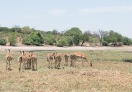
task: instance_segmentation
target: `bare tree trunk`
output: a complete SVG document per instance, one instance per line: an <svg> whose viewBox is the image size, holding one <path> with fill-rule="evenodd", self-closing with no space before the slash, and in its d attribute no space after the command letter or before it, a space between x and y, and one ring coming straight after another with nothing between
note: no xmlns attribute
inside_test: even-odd
<svg viewBox="0 0 132 92"><path fill-rule="evenodd" d="M81 44L82 47L85 41L83 40Z"/></svg>

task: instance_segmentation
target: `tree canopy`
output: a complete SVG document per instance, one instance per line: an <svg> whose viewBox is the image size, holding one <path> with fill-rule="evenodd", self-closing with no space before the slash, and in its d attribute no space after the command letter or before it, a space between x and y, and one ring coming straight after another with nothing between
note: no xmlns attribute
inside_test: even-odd
<svg viewBox="0 0 132 92"><path fill-rule="evenodd" d="M89 30L87 31L83 31L83 32L77 27L73 27L65 31L63 31L61 30L60 32L55 29L50 31L37 30L28 26L21 27L17 26L13 26L12 28L4 27L0 27L0 33L1 45L5 44L9 42L11 46L12 45L16 45L17 41L17 39L15 38L20 37L21 39L23 44L28 45L39 45L43 44L60 46L64 46L81 45L81 46L86 45L83 43L96 44L100 43L100 45L104 45L106 46L110 43L120 46L124 44L125 45L132 45L132 39L121 35L121 34L112 30L108 31L100 30L93 32Z"/></svg>
<svg viewBox="0 0 132 92"><path fill-rule="evenodd" d="M70 29L65 32L64 34L68 36L81 35L82 33L82 32L79 28L75 27L74 27Z"/></svg>

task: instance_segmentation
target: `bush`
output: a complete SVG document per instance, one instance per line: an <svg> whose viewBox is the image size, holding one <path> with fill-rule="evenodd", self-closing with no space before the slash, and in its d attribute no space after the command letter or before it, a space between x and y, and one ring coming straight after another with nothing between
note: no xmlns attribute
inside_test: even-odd
<svg viewBox="0 0 132 92"><path fill-rule="evenodd" d="M59 43L57 43L57 47L63 47L63 45Z"/></svg>
<svg viewBox="0 0 132 92"><path fill-rule="evenodd" d="M16 44L16 38L17 38L15 33L11 33L9 37L10 46L15 46Z"/></svg>
<svg viewBox="0 0 132 92"><path fill-rule="evenodd" d="M6 45L6 43L7 43L5 39L0 39L0 45Z"/></svg>
<svg viewBox="0 0 132 92"><path fill-rule="evenodd" d="M108 46L108 42L107 41L103 41L102 45L104 46Z"/></svg>
<svg viewBox="0 0 132 92"><path fill-rule="evenodd" d="M73 44L72 39L66 39L66 43L67 41L66 46L72 46Z"/></svg>
<svg viewBox="0 0 132 92"><path fill-rule="evenodd" d="M129 45L127 41L123 41L124 46L125 45Z"/></svg>
<svg viewBox="0 0 132 92"><path fill-rule="evenodd" d="M40 33L38 32L32 32L29 36L25 37L23 41L23 44L28 45L39 45L43 43L43 39Z"/></svg>
<svg viewBox="0 0 132 92"><path fill-rule="evenodd" d="M60 40L58 44L57 42L57 46L60 47L66 46L67 44L65 40L61 40L61 42Z"/></svg>
<svg viewBox="0 0 132 92"><path fill-rule="evenodd" d="M29 36L28 36L24 38L22 42L23 44L28 45L32 45L31 40Z"/></svg>
<svg viewBox="0 0 132 92"><path fill-rule="evenodd" d="M48 36L45 40L45 43L49 45L54 45L54 43L56 43L55 39L52 37L48 38Z"/></svg>
<svg viewBox="0 0 132 92"><path fill-rule="evenodd" d="M73 42L76 46L78 46L80 42L80 36L78 35L74 35Z"/></svg>
<svg viewBox="0 0 132 92"><path fill-rule="evenodd" d="M132 44L132 40L130 38L126 37L124 37L123 40L123 44L126 45L131 45Z"/></svg>
<svg viewBox="0 0 132 92"><path fill-rule="evenodd" d="M117 42L116 45L118 46L122 46L123 44L123 42Z"/></svg>
<svg viewBox="0 0 132 92"><path fill-rule="evenodd" d="M39 45L43 43L43 38L39 32L32 32L30 35L30 39L32 40L30 40L33 45Z"/></svg>

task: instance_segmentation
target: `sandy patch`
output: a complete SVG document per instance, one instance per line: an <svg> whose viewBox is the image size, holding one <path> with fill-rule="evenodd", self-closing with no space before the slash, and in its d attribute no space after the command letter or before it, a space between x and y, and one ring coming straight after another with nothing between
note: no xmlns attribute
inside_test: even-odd
<svg viewBox="0 0 132 92"><path fill-rule="evenodd" d="M128 51L132 51L132 47L130 46L116 47L84 47L80 46L66 47L62 47L48 46L21 46L17 47L16 45L16 47L8 46L0 46L0 50L3 51L1 50L9 49L18 51L23 50L27 51L40 50L115 50Z"/></svg>

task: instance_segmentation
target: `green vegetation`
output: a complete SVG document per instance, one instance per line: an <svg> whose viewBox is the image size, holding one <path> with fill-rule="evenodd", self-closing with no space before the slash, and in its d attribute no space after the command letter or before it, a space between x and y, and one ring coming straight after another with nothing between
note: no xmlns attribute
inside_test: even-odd
<svg viewBox="0 0 132 92"><path fill-rule="evenodd" d="M0 45L6 45L6 43L7 43L5 39L0 39Z"/></svg>
<svg viewBox="0 0 132 92"><path fill-rule="evenodd" d="M24 44L29 45L39 45L43 43L43 38L39 32L32 32L29 36L25 37L25 39L23 41Z"/></svg>
<svg viewBox="0 0 132 92"><path fill-rule="evenodd" d="M9 42L11 46L15 46L19 40L16 38L20 38L22 39L21 43L27 45L43 45L41 44L50 45L54 45L63 47L64 46L73 46L71 45L81 46L85 45L84 43L94 44L95 45L100 44L102 47L102 45L106 46L110 45L117 46L128 45L132 45L132 39L127 37L125 37L118 33L112 30L108 31L100 30L97 32L86 31L82 32L83 31L76 27L74 27L70 29L65 31L59 32L58 31L54 29L53 31L49 31L37 30L28 26L27 26L20 28L19 26L15 26L11 28L5 27L0 27L0 39L6 39L6 42ZM3 43L0 44L3 45Z"/></svg>
<svg viewBox="0 0 132 92"><path fill-rule="evenodd" d="M12 32L11 34L10 32L9 40L10 46L15 46L16 44L16 36L17 38L16 33Z"/></svg>

